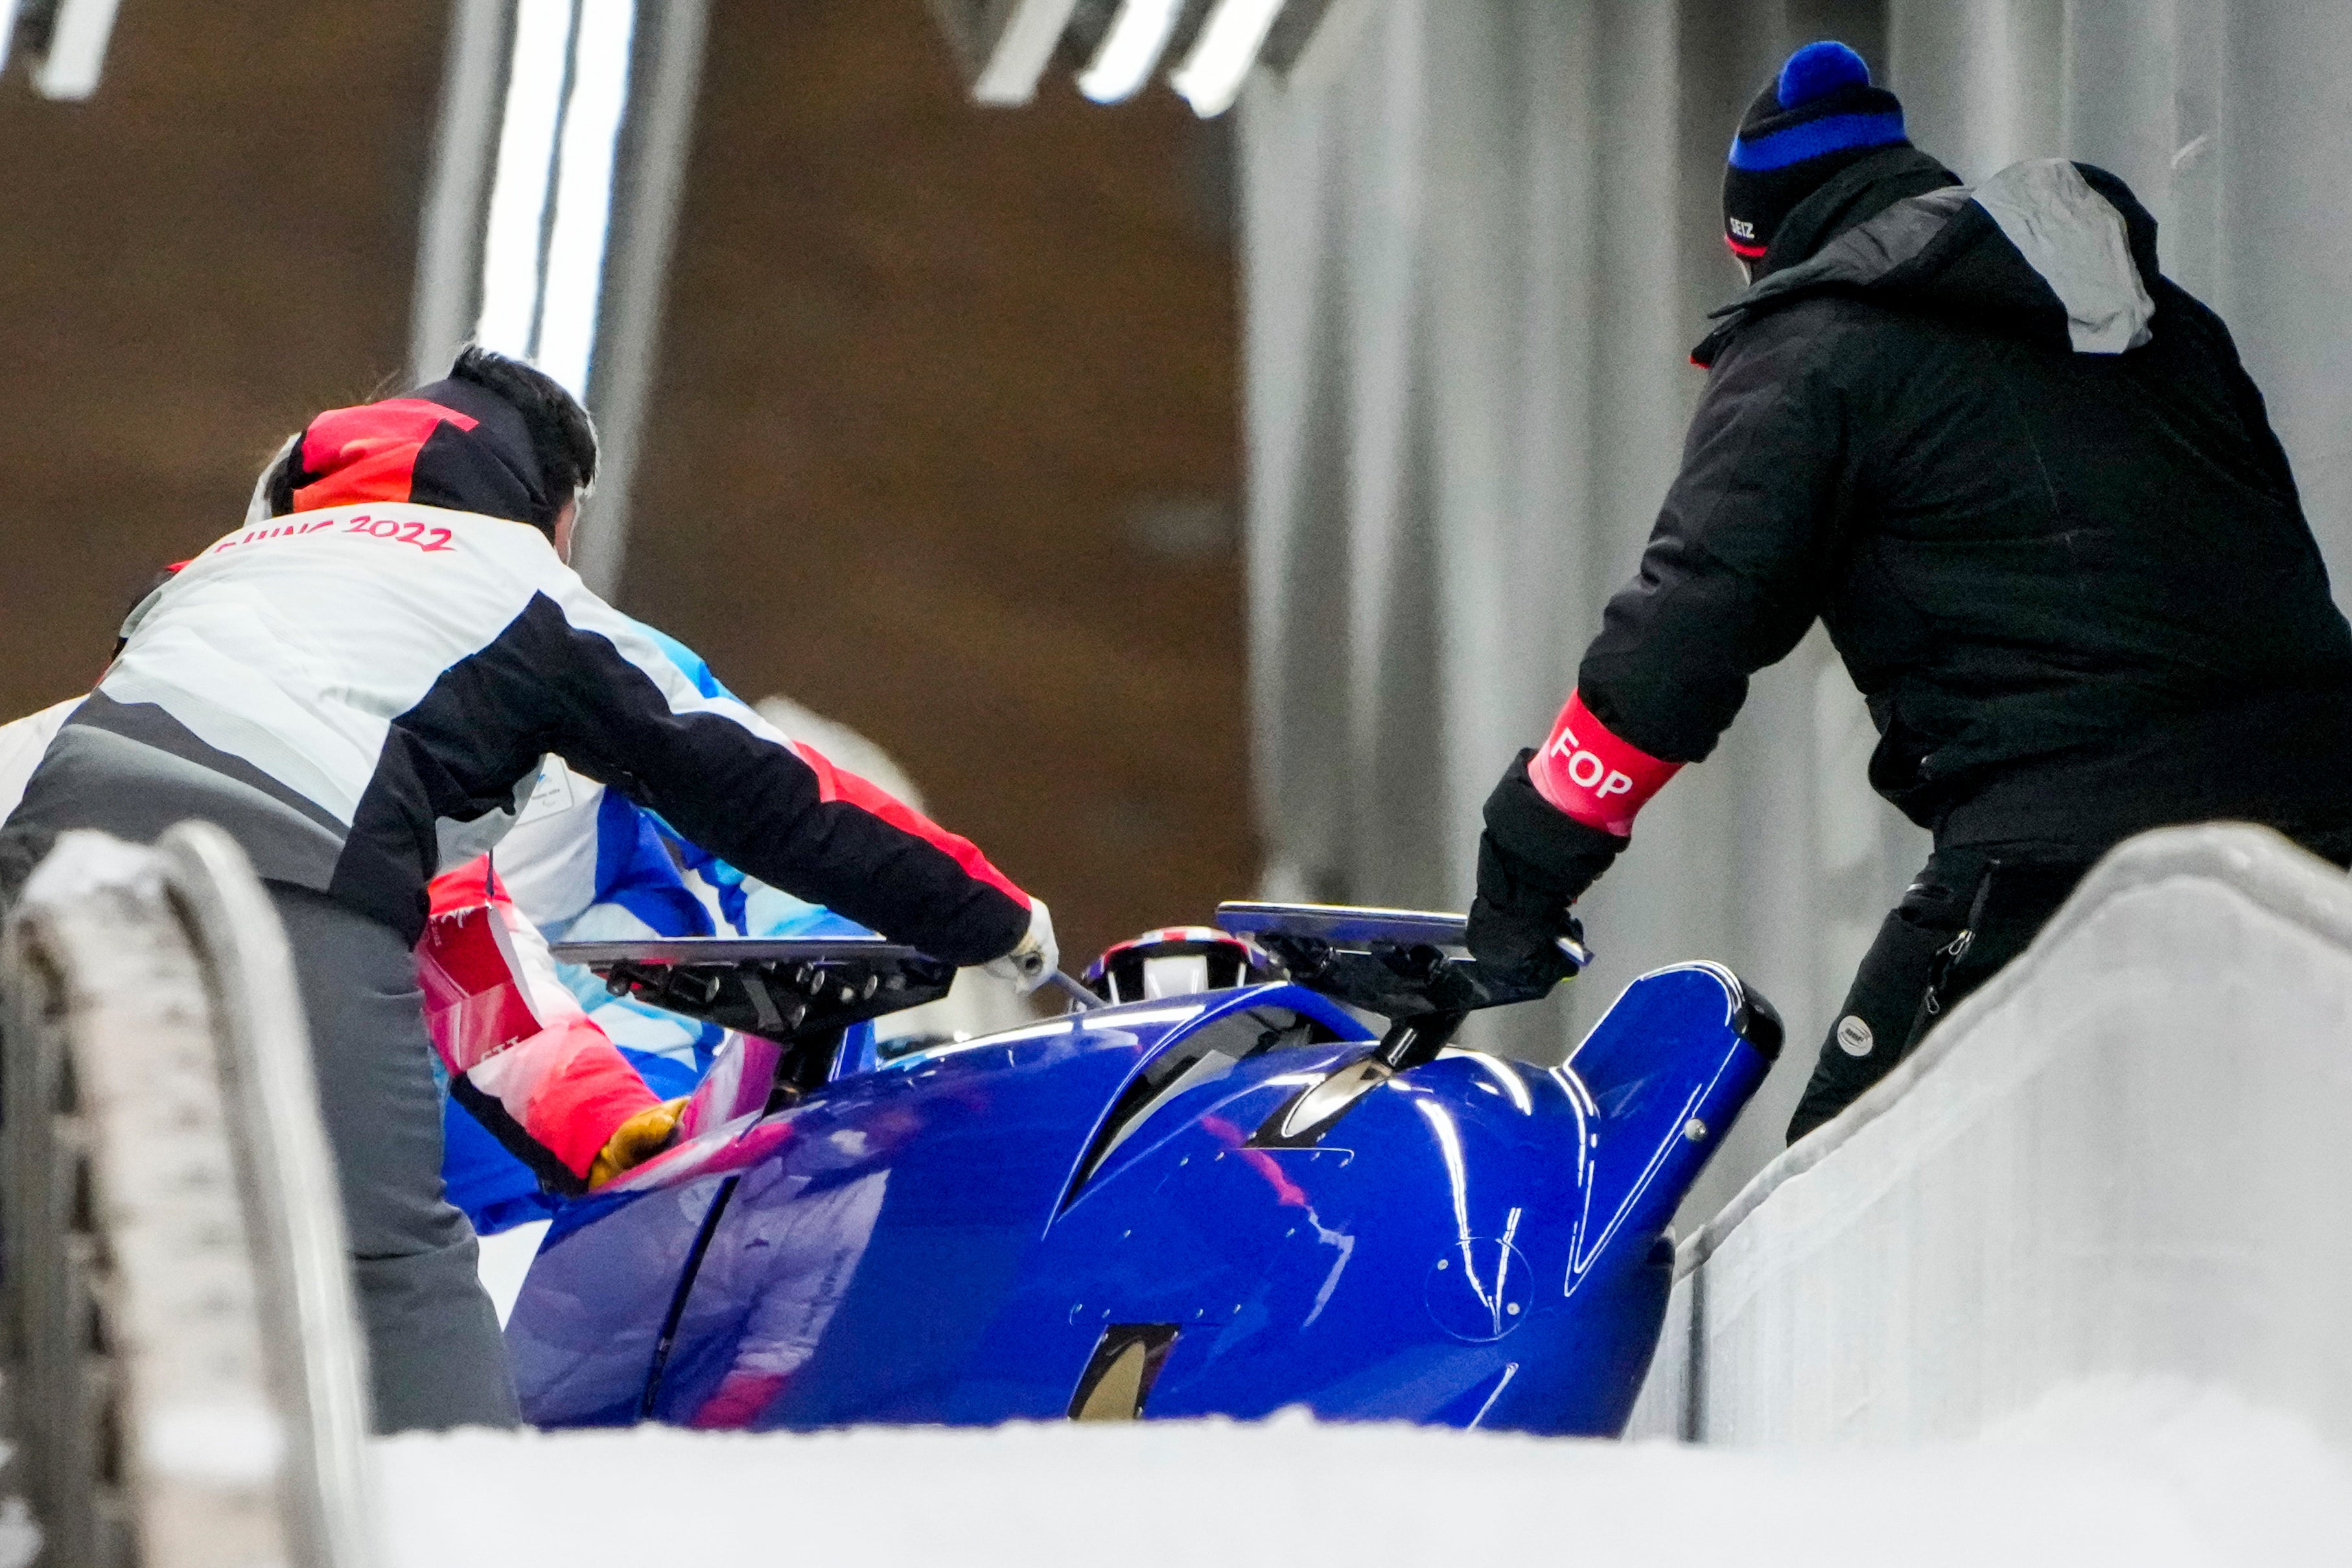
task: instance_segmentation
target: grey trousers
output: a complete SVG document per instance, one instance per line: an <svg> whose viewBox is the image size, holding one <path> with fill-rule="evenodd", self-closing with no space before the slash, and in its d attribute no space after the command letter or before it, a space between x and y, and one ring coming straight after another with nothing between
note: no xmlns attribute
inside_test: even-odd
<svg viewBox="0 0 2352 1568"><path fill-rule="evenodd" d="M464 1214L446 1200L442 1181L442 1108L412 952L398 932L308 889L270 882L268 888L289 937L301 988L326 1130L337 1163L358 1299L369 1348L375 1430L518 1426L520 1416L495 1311L478 1279L476 1238Z"/></svg>

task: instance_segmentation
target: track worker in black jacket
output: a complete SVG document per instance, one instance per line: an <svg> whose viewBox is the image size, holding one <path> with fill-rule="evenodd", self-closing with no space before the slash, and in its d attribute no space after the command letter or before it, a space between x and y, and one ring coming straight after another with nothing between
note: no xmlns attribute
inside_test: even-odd
<svg viewBox="0 0 2352 1568"><path fill-rule="evenodd" d="M253 521L200 552L132 611L116 662L51 740L0 833L0 901L11 901L59 832L89 827L142 842L190 817L215 821L236 837L266 882L295 951L329 1137L337 1159L380 1430L516 1423L519 1415L494 1310L478 1281L476 1238L441 1188L441 1108L412 950L426 923L429 879L485 852L513 822L550 753L665 817L695 841L765 881L953 963L988 966L1032 988L1056 962L1049 915L971 845L781 733L731 698L705 695L639 627L596 599L563 562L597 452L589 417L561 386L527 364L469 349L445 380L399 398L319 414L266 476Z"/></svg>
<svg viewBox="0 0 2352 1568"><path fill-rule="evenodd" d="M1637 577L1612 600L1553 737L1515 761L1486 804L1470 942L1484 961L1544 966L1577 898L1626 844L1636 810L1678 768L1705 758L1744 700L1750 674L1784 657L1819 618L1862 692L1882 738L1869 768L1876 789L1934 834L1934 854L1877 936L1823 1044L1789 1136L1802 1137L1884 1076L1944 1010L2021 951L2095 859L2123 837L2163 824L2225 818L2271 825L2341 864L2352 854L2352 631L2336 607L2283 451L2221 320L2158 272L2154 220L2113 175L2063 161L2021 162L1971 189L1906 141L1900 105L1843 45L1813 44L1793 56L1738 127L1725 184L1726 238L1751 281L1693 357L1710 375Z"/></svg>

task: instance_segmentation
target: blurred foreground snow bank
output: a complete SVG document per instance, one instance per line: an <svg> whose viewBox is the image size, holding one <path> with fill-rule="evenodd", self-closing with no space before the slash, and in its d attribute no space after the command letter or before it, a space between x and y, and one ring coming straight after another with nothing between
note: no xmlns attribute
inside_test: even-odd
<svg viewBox="0 0 2352 1568"><path fill-rule="evenodd" d="M2258 1408L2221 1389L2148 1380L2071 1385L1974 1442L1892 1448L1748 1449L1549 1439L1389 1427L1324 1426L1295 1414L1263 1424L1030 1425L990 1430L871 1429L814 1436L699 1434L657 1427L614 1433L412 1435L375 1444L391 1547L385 1568L511 1568L521 1563L729 1561L905 1565L1218 1564L1545 1563L1719 1568L2131 1563L2137 1568L2352 1563L2352 1464L2298 1419Z"/></svg>

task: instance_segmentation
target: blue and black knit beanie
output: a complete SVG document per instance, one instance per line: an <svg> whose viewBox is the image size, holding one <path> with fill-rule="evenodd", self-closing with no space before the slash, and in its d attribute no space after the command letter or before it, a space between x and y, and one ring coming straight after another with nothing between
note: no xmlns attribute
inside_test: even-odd
<svg viewBox="0 0 2352 1568"><path fill-rule="evenodd" d="M1727 243L1735 254L1751 264L1764 256L1780 223L1798 204L1844 167L1885 148L1908 144L1900 101L1892 92L1872 85L1868 67L1859 55L1843 44L1822 40L1798 49L1750 105L1730 147L1723 193Z"/></svg>

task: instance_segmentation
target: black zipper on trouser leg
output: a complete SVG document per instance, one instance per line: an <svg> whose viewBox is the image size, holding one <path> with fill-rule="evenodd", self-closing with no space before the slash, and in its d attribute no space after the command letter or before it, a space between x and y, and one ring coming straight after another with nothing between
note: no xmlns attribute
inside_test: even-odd
<svg viewBox="0 0 2352 1568"><path fill-rule="evenodd" d="M1988 862L1979 877L1961 928L1951 941L1937 950L1932 964L1928 982L1897 1061L1907 1057L1943 1012L1943 996L1951 976L1971 948L1980 926L1993 882L2003 862L1996 859Z"/></svg>

